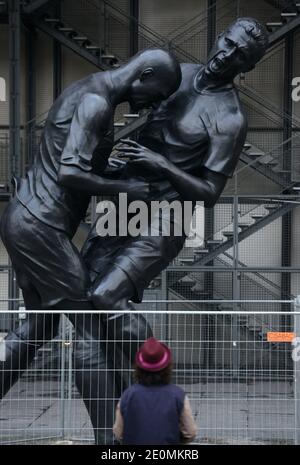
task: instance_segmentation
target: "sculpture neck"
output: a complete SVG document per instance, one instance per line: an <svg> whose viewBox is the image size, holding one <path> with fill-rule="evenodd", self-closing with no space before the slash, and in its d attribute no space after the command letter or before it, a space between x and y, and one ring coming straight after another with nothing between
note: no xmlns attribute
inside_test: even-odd
<svg viewBox="0 0 300 465"><path fill-rule="evenodd" d="M131 69L125 65L115 70L108 72L109 76L112 86L112 90L111 94L112 96L111 100L113 105L116 106L121 103L127 100L130 92L130 88L132 83L136 77L137 71Z"/></svg>
<svg viewBox="0 0 300 465"><path fill-rule="evenodd" d="M209 76L205 72L205 66L196 73L194 80L194 88L197 93L201 93L207 91L212 92L216 92L227 89L232 89L234 86L232 79L226 80L215 79Z"/></svg>

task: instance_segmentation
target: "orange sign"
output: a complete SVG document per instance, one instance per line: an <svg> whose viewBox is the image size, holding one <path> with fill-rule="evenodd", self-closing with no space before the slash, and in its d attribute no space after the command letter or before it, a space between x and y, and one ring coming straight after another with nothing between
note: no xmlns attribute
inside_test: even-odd
<svg viewBox="0 0 300 465"><path fill-rule="evenodd" d="M268 332L267 335L267 341L270 342L292 342L296 335L294 332Z"/></svg>

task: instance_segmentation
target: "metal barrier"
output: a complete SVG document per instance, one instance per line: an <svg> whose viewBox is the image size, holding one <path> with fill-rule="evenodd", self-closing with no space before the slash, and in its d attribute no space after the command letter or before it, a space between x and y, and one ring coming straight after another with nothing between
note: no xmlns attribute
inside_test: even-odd
<svg viewBox="0 0 300 465"><path fill-rule="evenodd" d="M128 329L137 316L145 318L154 335L171 346L174 362L173 381L184 388L190 399L198 427L197 444L300 444L300 365L297 347L300 335L300 299L281 301L220 301L184 301L184 304L199 305L199 310L182 310L182 300L154 301L147 300L138 306L135 312L109 312L101 313L108 336L104 343L108 348L113 365L99 367L98 374L103 378L110 376L130 376L133 367L124 359L116 356L117 349L134 355L138 343L142 343L147 334L137 341ZM31 363L0 403L0 444L25 443L53 443L65 441L76 443L93 443L93 430L86 410L74 383L77 368L74 364L74 354L82 321L76 310L56 317L60 318L58 330L52 332L53 339L47 338L47 324L52 324L50 312L24 312L20 314L13 310L2 313L2 321L15 314L15 330L29 318L44 318L42 334L30 340L20 340L20 344L29 355L32 344L41 345ZM172 311L148 310L159 303L171 305ZM5 342L0 344L0 358L4 358ZM226 310L215 310L219 304L226 304ZM285 307L288 311L273 311L272 304L276 309ZM85 350L89 350L89 341L85 340ZM94 312L96 322L100 312ZM127 328L126 334L122 332L126 322ZM106 397L104 401L108 403L113 399ZM12 378L15 374L6 368Z"/></svg>

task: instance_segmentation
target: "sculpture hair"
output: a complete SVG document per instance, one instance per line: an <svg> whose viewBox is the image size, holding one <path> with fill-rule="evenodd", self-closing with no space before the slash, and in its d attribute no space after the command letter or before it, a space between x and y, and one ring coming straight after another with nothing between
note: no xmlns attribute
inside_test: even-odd
<svg viewBox="0 0 300 465"><path fill-rule="evenodd" d="M263 25L255 19L250 17L242 17L239 18L229 26L229 30L232 25L238 25L242 27L246 32L250 36L254 39L257 45L258 59L257 61L264 55L268 47L268 33L264 25Z"/></svg>

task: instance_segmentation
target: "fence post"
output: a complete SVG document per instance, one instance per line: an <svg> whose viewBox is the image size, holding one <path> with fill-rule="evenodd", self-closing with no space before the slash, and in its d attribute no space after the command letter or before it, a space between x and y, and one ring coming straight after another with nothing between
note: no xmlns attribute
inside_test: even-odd
<svg viewBox="0 0 300 465"><path fill-rule="evenodd" d="M61 381L60 390L61 402L61 406L60 410L61 416L60 421L61 419L61 435L62 439L65 439L65 383L65 362L66 352L65 347L66 333L66 318L63 314L61 317L61 374Z"/></svg>
<svg viewBox="0 0 300 465"><path fill-rule="evenodd" d="M233 254L234 258L233 262L234 268L232 276L233 278L233 300L240 300L240 279L238 270L239 262L239 249L238 251L239 243L239 227L238 223L239 217L239 199L237 195L234 195L233 200ZM241 309L240 304L234 303L232 307L235 313L232 316L232 332L233 344L232 349L233 375L234 379L239 377L240 360L240 352L241 348L240 341L240 314L238 313Z"/></svg>
<svg viewBox="0 0 300 465"><path fill-rule="evenodd" d="M293 357L294 367L294 389L295 411L295 444L300 446L300 358L298 359L295 352ZM300 294L294 299L294 331L296 335L296 339L300 337L300 314L295 312L300 312Z"/></svg>

